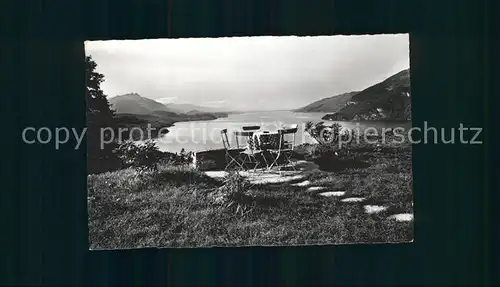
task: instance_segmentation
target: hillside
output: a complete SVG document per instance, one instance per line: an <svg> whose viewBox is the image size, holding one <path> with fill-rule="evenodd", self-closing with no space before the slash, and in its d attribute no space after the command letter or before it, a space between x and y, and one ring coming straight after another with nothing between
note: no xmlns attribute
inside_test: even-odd
<svg viewBox="0 0 500 287"><path fill-rule="evenodd" d="M172 103L170 104L165 104L167 110L178 113L188 113L192 114L199 113L212 113L225 112L227 111L221 108L204 107L190 104L180 104Z"/></svg>
<svg viewBox="0 0 500 287"><path fill-rule="evenodd" d="M141 96L135 93L123 95L114 97L109 99L110 104L116 112L116 123L119 128L126 128L129 130L135 127L147 132L148 124L154 129L151 134L154 137L158 136L159 129L172 126L175 122L188 121L198 121L213 120L222 117L227 117L226 113L219 112L213 113L197 110L193 110L183 113L173 111L166 106L158 102ZM133 134L133 140L139 140L140 133ZM182 106L186 108L197 107L192 105L175 105ZM162 132L169 132L165 128ZM176 104L170 104L169 106Z"/></svg>
<svg viewBox="0 0 500 287"><path fill-rule="evenodd" d="M215 108L205 107L189 104L175 104L177 103L164 104L148 98L143 97L136 93L128 93L130 94L121 95L113 97L108 100L117 113L122 114L151 114L157 111L164 111L179 114L203 114L224 112L224 110L219 110Z"/></svg>
<svg viewBox="0 0 500 287"><path fill-rule="evenodd" d="M176 114L171 112L161 111L157 111L148 115L131 114L123 113L115 115L116 124L118 128L125 128L129 131L133 128L139 128L143 131L145 136L147 136L148 123L153 128L150 135L154 138L158 136L161 128L162 129L163 127L162 134L168 133L168 127L172 126L175 122L186 121L191 121L212 120L217 119L217 116L205 113L205 114L188 115L184 114ZM132 135L132 140L140 140L140 133L138 132ZM123 136L129 137L128 132Z"/></svg>
<svg viewBox="0 0 500 287"><path fill-rule="evenodd" d="M153 113L155 111L169 111L166 106L160 103L150 99L143 97L136 93L131 93L129 94L121 95L113 97L108 100L112 107L117 113L122 114L131 114L144 115Z"/></svg>
<svg viewBox="0 0 500 287"><path fill-rule="evenodd" d="M411 105L410 82L410 74L409 69L400 72L375 85L371 86L364 90L352 96L350 104L345 106L337 112L323 116L323 120L411 120Z"/></svg>
<svg viewBox="0 0 500 287"><path fill-rule="evenodd" d="M312 112L336 112L343 108L351 99L354 95L359 92L348 92L319 100L301 108L294 111L297 112L305 112L303 113Z"/></svg>
<svg viewBox="0 0 500 287"><path fill-rule="evenodd" d="M160 118L172 120L173 122L186 121L195 121L212 120L216 119L220 117L226 117L227 115L228 114L220 113L194 113L180 114L164 111L155 111L155 112L150 115L153 116L160 117Z"/></svg>
<svg viewBox="0 0 500 287"><path fill-rule="evenodd" d="M126 132L122 134L123 139L142 140L146 139L144 138L140 138L140 132L133 132L131 136L129 132L134 128L138 128L142 130L145 136L147 138L148 124L153 128L151 131L151 137L154 138L159 137L160 129L169 127L173 125L175 121L167 118L154 115L148 115L126 114L116 114L115 119L116 124L118 128L127 128ZM161 130L162 134L168 133L167 129Z"/></svg>

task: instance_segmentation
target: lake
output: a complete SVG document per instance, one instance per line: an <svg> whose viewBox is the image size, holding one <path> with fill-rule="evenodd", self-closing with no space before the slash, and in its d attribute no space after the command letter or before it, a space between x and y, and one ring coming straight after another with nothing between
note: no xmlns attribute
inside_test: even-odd
<svg viewBox="0 0 500 287"><path fill-rule="evenodd" d="M327 113L297 113L289 111L267 111L263 112L254 112L231 114L226 118L221 118L209 121L201 121L179 122L168 128L169 133L156 140L158 146L161 151L166 151L176 153L182 150L196 152L223 148L220 131L227 128L230 144L235 147L235 141L231 131L240 130L242 126L256 125L261 126L261 130L276 131L280 125L285 125L298 124L299 128L295 140L296 145L304 143L315 143L315 140L308 135L304 130L304 125L307 121L333 123L333 121L325 121L320 119ZM361 130L371 127L381 130L382 128L411 127L411 122L385 122L381 121L361 122L342 122L337 122L344 127L353 129L357 127Z"/></svg>

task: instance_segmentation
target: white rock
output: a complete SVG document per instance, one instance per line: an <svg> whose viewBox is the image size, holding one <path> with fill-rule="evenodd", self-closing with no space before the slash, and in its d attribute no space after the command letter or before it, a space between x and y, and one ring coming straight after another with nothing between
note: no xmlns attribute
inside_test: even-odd
<svg viewBox="0 0 500 287"><path fill-rule="evenodd" d="M253 184L257 184L276 183L281 183L302 179L304 176L299 175L295 176L289 176L283 177L279 175L275 175L277 176L263 176L259 178L256 178L249 181Z"/></svg>
<svg viewBox="0 0 500 287"><path fill-rule="evenodd" d="M350 197L352 198L347 198L340 200L343 202L361 202L365 200L365 198L359 197Z"/></svg>
<svg viewBox="0 0 500 287"><path fill-rule="evenodd" d="M367 214L371 214L378 213L387 209L387 207L375 205L365 205L364 207L365 211Z"/></svg>
<svg viewBox="0 0 500 287"><path fill-rule="evenodd" d="M306 186L311 184L312 183L308 180L298 183L292 184L294 186Z"/></svg>
<svg viewBox="0 0 500 287"><path fill-rule="evenodd" d="M302 164L308 164L309 162L305 160L299 160L292 163L293 167L294 166Z"/></svg>
<svg viewBox="0 0 500 287"><path fill-rule="evenodd" d="M318 194L322 196L329 197L333 196L335 197L344 196L345 194L345 192L341 191L332 191L328 192L323 192Z"/></svg>
<svg viewBox="0 0 500 287"><path fill-rule="evenodd" d="M400 213L402 214L397 214L389 216L388 218L390 219L394 219L399 222L405 222L412 221L413 219L413 214L409 213Z"/></svg>
<svg viewBox="0 0 500 287"><path fill-rule="evenodd" d="M227 172L223 171L206 171L205 174L210 177L215 178L222 178L226 176L227 174Z"/></svg>

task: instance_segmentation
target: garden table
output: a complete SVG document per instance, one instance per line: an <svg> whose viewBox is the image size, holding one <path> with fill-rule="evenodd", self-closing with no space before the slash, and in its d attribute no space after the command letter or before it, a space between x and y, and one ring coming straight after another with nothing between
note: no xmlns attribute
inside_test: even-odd
<svg viewBox="0 0 500 287"><path fill-rule="evenodd" d="M269 132L271 131L263 131L259 132L254 132L251 143L254 149L265 151L273 157L272 163L276 161L271 151L275 151L279 150L279 147L282 143L281 139L282 135L277 131ZM266 160L266 165L267 169L270 169L272 165L270 166Z"/></svg>

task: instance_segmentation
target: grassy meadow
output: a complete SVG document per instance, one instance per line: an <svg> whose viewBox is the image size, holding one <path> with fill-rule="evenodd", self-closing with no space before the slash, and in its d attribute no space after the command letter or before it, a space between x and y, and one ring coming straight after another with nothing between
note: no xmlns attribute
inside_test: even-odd
<svg viewBox="0 0 500 287"><path fill-rule="evenodd" d="M226 178L216 179L188 166L160 166L158 171L138 171L132 168L88 176L89 245L91 249L140 248L145 247L188 247L329 244L407 242L413 240L413 222L398 222L388 216L399 213L413 213L411 185L411 146L407 144L381 146L368 145L352 147L348 154L335 161L305 158L316 163L318 168L301 172L302 178L282 183L251 184L238 174L229 174ZM366 205L377 205L387 207L382 211L371 214L365 212ZM338 197L326 197L318 194L325 191L344 191L345 195ZM316 146L310 145L298 150L299 158ZM363 197L364 202L343 202L342 198ZM300 186L295 183L310 181L309 186ZM323 190L309 190L310 186L321 186Z"/></svg>

